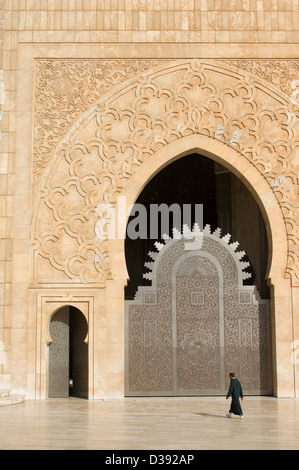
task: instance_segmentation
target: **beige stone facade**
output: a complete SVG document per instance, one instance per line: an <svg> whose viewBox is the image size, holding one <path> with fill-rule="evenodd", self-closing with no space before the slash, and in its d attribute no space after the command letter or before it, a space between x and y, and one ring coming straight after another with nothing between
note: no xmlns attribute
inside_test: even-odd
<svg viewBox="0 0 299 470"><path fill-rule="evenodd" d="M170 162L190 153L198 152L229 168L251 191L264 217L270 244L270 259L267 275L271 287L274 394L280 397L299 397L299 274L298 251L299 75L299 0L255 0L99 0L12 0L1 3L2 101L0 180L1 202L0 248L1 276L0 307L1 387L37 399L46 398L48 391L48 368L49 322L54 312L68 304L81 310L88 322L89 398L123 397L124 391L124 287L128 283L123 239L98 240L93 232L99 216L96 210L100 202L115 204L118 196L125 196L132 205L148 181Z"/></svg>

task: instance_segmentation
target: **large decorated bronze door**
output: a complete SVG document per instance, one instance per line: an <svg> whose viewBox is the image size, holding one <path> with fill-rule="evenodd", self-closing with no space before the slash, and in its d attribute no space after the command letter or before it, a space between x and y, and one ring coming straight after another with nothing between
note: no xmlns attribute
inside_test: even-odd
<svg viewBox="0 0 299 470"><path fill-rule="evenodd" d="M219 237L219 230L211 234L208 226L203 231L200 248L190 242L193 232L186 230L181 236L166 240L164 244L156 244L158 251L149 253L152 260L145 264L150 271L144 275L151 280L152 285L139 287L134 301L126 301L126 365L125 374L126 396L147 395L225 395L228 385L229 372L234 371L240 379L246 394L271 394L272 390L270 317L268 301L260 299L254 285L243 285L243 280L250 276L246 270L248 263L242 261L245 253L236 251L238 243L229 243L229 237Z"/></svg>

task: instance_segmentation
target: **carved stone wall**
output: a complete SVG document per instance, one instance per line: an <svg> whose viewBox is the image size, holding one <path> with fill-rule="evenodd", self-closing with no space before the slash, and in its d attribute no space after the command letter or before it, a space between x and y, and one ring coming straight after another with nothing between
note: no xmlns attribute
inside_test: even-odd
<svg viewBox="0 0 299 470"><path fill-rule="evenodd" d="M126 395L183 395L226 394L229 380L229 372L234 371L240 378L246 394L272 394L271 324L268 301L261 301L254 286L243 286L243 280L250 276L245 270L248 264L241 261L245 253L236 251L237 243L228 244L229 238L219 236L219 230L211 235L208 227L204 230L202 247L198 249L186 249L186 238L167 240L165 245L158 245L159 253L149 253L154 261L150 264L152 287L139 287L134 301L126 301Z"/></svg>
<svg viewBox="0 0 299 470"><path fill-rule="evenodd" d="M32 280L33 285L44 284L77 285L81 283L93 285L104 285L110 274L107 240L99 240L95 233L95 227L100 215L97 210L100 203L115 204L117 196L138 167L150 156L166 145L188 135L208 136L243 154L258 170L272 187L283 213L288 234L289 257L286 271L295 286L299 284L298 263L298 166L296 158L299 150L298 127L299 110L292 87L293 76L284 76L285 61L272 63L271 73L267 62L250 61L250 68L245 62L203 61L194 60L158 61L113 60L109 61L38 60L37 65L35 112L35 151L33 168L36 198L33 237L34 246Z"/></svg>

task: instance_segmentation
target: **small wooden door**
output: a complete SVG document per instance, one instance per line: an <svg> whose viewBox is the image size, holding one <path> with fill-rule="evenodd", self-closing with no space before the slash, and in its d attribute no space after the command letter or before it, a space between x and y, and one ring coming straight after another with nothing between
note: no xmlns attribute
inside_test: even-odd
<svg viewBox="0 0 299 470"><path fill-rule="evenodd" d="M50 322L50 334L52 341L49 347L49 381L48 394L49 398L67 398L71 396L86 398L88 397L88 345L86 341L88 329L87 321L81 311L74 307L70 306L65 306L58 310L53 316Z"/></svg>

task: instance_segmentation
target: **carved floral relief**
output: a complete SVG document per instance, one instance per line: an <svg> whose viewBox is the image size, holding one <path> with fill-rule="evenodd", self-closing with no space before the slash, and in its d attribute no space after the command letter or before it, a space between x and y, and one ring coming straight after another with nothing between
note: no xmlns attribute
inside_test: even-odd
<svg viewBox="0 0 299 470"><path fill-rule="evenodd" d="M135 76L157 65L160 61L152 60L44 60L39 60L36 65L37 69L36 80L35 109L34 183L37 184L41 175L58 143L75 123L77 118L89 109L96 101L117 86Z"/></svg>

